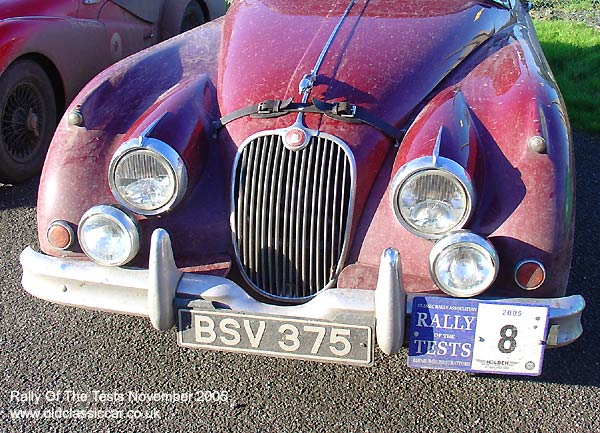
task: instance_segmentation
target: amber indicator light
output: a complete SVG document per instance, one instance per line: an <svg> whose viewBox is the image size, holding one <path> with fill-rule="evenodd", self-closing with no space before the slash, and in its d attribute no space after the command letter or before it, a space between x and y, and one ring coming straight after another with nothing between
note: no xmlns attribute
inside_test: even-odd
<svg viewBox="0 0 600 433"><path fill-rule="evenodd" d="M542 264L536 261L530 260L532 261L524 261L519 263L516 268L515 275L515 280L520 287L527 290L532 290L541 286L545 279L546 275L545 270Z"/></svg>
<svg viewBox="0 0 600 433"><path fill-rule="evenodd" d="M47 237L48 241L53 248L61 249L65 249L71 246L73 242L73 232L67 223L59 222L54 221L50 226L47 232Z"/></svg>

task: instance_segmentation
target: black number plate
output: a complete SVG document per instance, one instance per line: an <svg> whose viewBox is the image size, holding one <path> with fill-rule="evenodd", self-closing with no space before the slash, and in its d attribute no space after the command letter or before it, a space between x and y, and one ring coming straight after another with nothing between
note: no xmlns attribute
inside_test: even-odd
<svg viewBox="0 0 600 433"><path fill-rule="evenodd" d="M263 355L338 363L371 366L373 362L373 326L273 316L246 314L226 311L198 310L180 309L178 315L178 344L187 347L259 354Z"/></svg>

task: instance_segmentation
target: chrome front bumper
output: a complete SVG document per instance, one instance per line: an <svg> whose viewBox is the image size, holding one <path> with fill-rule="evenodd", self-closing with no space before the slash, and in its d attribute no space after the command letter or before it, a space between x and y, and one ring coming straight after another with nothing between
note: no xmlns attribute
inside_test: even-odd
<svg viewBox="0 0 600 433"><path fill-rule="evenodd" d="M175 309L174 302L176 298L199 299L212 302L215 308L226 308L240 312L300 318L334 320L339 316L357 315L375 319L377 343L382 351L388 354L397 352L403 343L406 318L411 312L413 297L422 295L406 295L402 287L399 255L395 249L386 249L382 256L376 290L334 288L322 291L306 304L291 306L279 306L262 303L249 296L241 287L226 278L181 272L176 268L168 232L159 228L152 234L149 269L134 269L101 266L91 262L51 257L28 248L19 256L23 269L22 286L32 295L52 302L91 309L145 316L149 318L155 328L166 331L175 325ZM583 297L574 295L566 297L546 299L528 298L476 298L492 302L530 304L540 305L549 307L549 326L547 345L551 347L566 345L577 339L582 334L581 315L585 305Z"/></svg>

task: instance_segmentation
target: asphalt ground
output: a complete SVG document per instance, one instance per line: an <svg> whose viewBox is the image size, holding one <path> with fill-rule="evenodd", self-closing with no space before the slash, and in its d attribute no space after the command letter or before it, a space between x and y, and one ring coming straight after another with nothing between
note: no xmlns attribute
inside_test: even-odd
<svg viewBox="0 0 600 433"><path fill-rule="evenodd" d="M0 186L0 432L370 432L600 432L599 404L600 400L600 273L597 268L600 240L600 137L575 133L577 169L577 225L574 256L569 292L583 294L588 303L584 316L584 336L568 347L546 352L543 375L537 378L471 375L455 372L416 370L406 367L406 348L391 358L378 354L374 368L360 368L178 348L174 331L163 333L153 330L148 320L54 305L31 297L21 289L18 255L28 245L36 245L35 210L37 179L20 186ZM194 402L163 401L192 395ZM38 419L18 419L30 415Z"/></svg>

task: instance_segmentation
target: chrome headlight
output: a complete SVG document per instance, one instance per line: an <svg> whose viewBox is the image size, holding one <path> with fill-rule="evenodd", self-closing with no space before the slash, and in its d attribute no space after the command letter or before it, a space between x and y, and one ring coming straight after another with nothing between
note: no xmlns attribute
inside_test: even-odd
<svg viewBox="0 0 600 433"><path fill-rule="evenodd" d="M132 260L139 250L139 233L137 221L131 216L121 210L111 206L99 205L91 208L81 218L78 229L78 236L81 247L86 255L99 264L109 266L117 266L122 265Z"/></svg>
<svg viewBox="0 0 600 433"><path fill-rule="evenodd" d="M490 242L475 234L467 231L458 231L443 238L434 245L430 254L430 271L434 281L440 289L451 296L460 297L470 297L480 294L490 286L496 278L498 270L498 256L493 246Z"/></svg>
<svg viewBox="0 0 600 433"><path fill-rule="evenodd" d="M187 172L183 161L176 151L162 141L152 138L144 138L130 140L122 145L112 158L109 170L109 183L114 196L122 205L135 212L144 215L155 215L170 210L181 200L187 187Z"/></svg>
<svg viewBox="0 0 600 433"><path fill-rule="evenodd" d="M468 174L463 167L454 161L443 157L423 157L410 162L400 169L394 180L392 188L392 200L395 213L400 223L410 231L420 236L431 239L438 238L451 231L462 227L470 216L474 200L474 190Z"/></svg>

